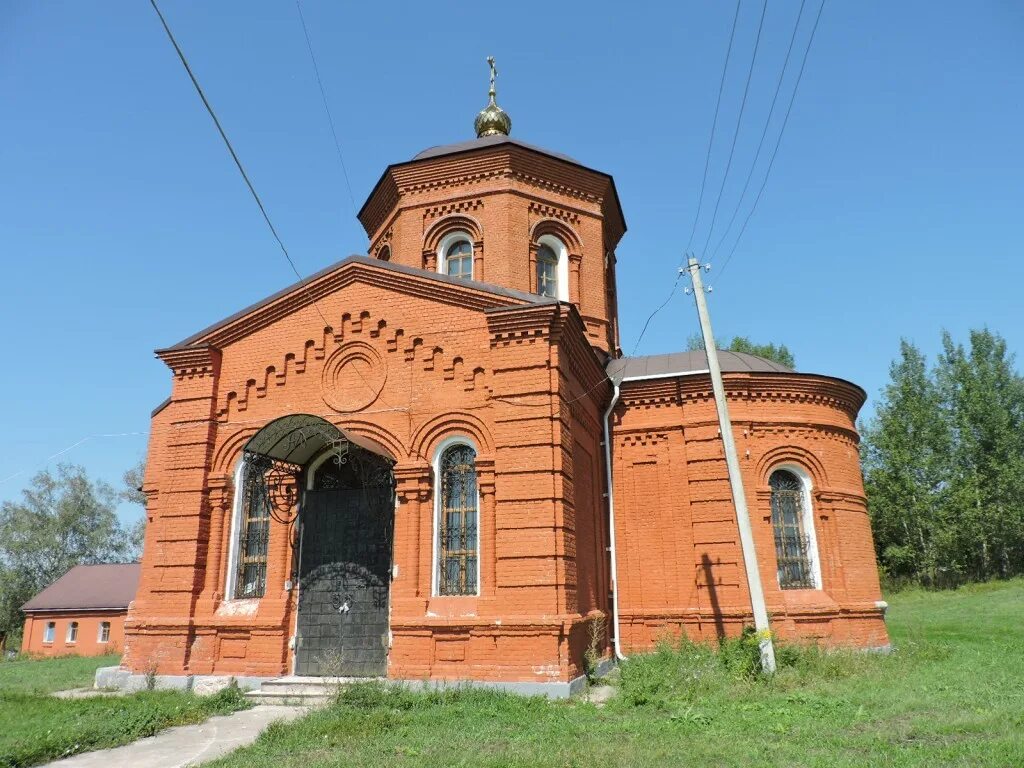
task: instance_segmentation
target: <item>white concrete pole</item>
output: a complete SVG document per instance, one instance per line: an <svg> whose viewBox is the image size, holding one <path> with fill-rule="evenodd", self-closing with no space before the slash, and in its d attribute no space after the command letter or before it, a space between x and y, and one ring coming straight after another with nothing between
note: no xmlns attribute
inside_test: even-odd
<svg viewBox="0 0 1024 768"><path fill-rule="evenodd" d="M719 362L698 261L691 256L687 268L690 273L713 389L738 527L753 615L760 649L762 668L766 673L774 673L776 668L774 649L769 627L768 616L757 561L752 531Z"/></svg>

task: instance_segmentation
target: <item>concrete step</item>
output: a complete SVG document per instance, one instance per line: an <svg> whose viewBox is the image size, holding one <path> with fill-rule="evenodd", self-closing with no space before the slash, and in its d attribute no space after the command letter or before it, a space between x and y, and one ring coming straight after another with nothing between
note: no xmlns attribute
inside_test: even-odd
<svg viewBox="0 0 1024 768"><path fill-rule="evenodd" d="M336 695L340 687L357 682L365 682L367 678L286 676L285 676L264 682L258 690L250 691L245 694L248 699L256 703L277 704L288 703L309 706L326 702Z"/></svg>
<svg viewBox="0 0 1024 768"><path fill-rule="evenodd" d="M330 701L332 695L325 693L295 693L283 691L269 691L256 690L245 693L245 698L255 704L289 706L311 707L325 704Z"/></svg>

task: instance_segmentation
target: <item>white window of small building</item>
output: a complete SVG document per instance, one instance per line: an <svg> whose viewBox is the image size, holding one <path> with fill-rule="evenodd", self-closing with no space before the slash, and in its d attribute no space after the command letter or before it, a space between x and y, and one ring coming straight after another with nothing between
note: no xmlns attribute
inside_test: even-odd
<svg viewBox="0 0 1024 768"><path fill-rule="evenodd" d="M535 284L534 289L537 294L565 301L569 301L569 284L568 250L562 241L551 235L543 235L537 241Z"/></svg>
<svg viewBox="0 0 1024 768"><path fill-rule="evenodd" d="M111 625L109 621L102 621L99 625L97 641L100 643L108 643L110 640L110 635Z"/></svg>
<svg viewBox="0 0 1024 768"><path fill-rule="evenodd" d="M442 239L439 250L438 259L438 271L452 277L469 280L473 279L473 248L469 235L463 232L454 232Z"/></svg>
<svg viewBox="0 0 1024 768"><path fill-rule="evenodd" d="M771 519L773 528L776 556L778 581L781 589L811 589L820 588L821 582L810 490L810 478L802 471L792 468L782 468L773 471L768 481L771 491Z"/></svg>
<svg viewBox="0 0 1024 768"><path fill-rule="evenodd" d="M47 622L44 628L43 639L43 643L53 643L55 638L55 631L56 623L52 621L51 622Z"/></svg>
<svg viewBox="0 0 1024 768"><path fill-rule="evenodd" d="M73 621L68 624L66 635L66 643L74 643L77 641L78 631L78 621Z"/></svg>
<svg viewBox="0 0 1024 768"><path fill-rule="evenodd" d="M475 448L463 439L454 438L442 443L435 456L435 545L436 559L434 593L440 595L478 595L479 573L479 537L478 533L479 503Z"/></svg>

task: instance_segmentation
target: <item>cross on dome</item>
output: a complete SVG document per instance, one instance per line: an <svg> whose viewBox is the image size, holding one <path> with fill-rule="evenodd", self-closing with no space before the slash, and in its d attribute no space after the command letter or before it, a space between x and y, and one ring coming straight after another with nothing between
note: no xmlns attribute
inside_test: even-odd
<svg viewBox="0 0 1024 768"><path fill-rule="evenodd" d="M489 104L477 114L475 121L475 129L478 138L494 135L509 135L511 128L511 117L496 104L496 88L495 84L497 73L494 56L488 56L487 60L490 70Z"/></svg>

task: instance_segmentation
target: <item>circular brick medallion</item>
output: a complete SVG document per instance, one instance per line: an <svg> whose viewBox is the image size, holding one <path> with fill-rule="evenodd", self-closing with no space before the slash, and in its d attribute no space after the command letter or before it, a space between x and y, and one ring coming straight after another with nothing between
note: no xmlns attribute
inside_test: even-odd
<svg viewBox="0 0 1024 768"><path fill-rule="evenodd" d="M325 363L322 378L323 399L334 410L344 413L358 411L371 405L378 397L384 386L387 376L387 363L371 345L361 342L351 342L335 350Z"/></svg>

